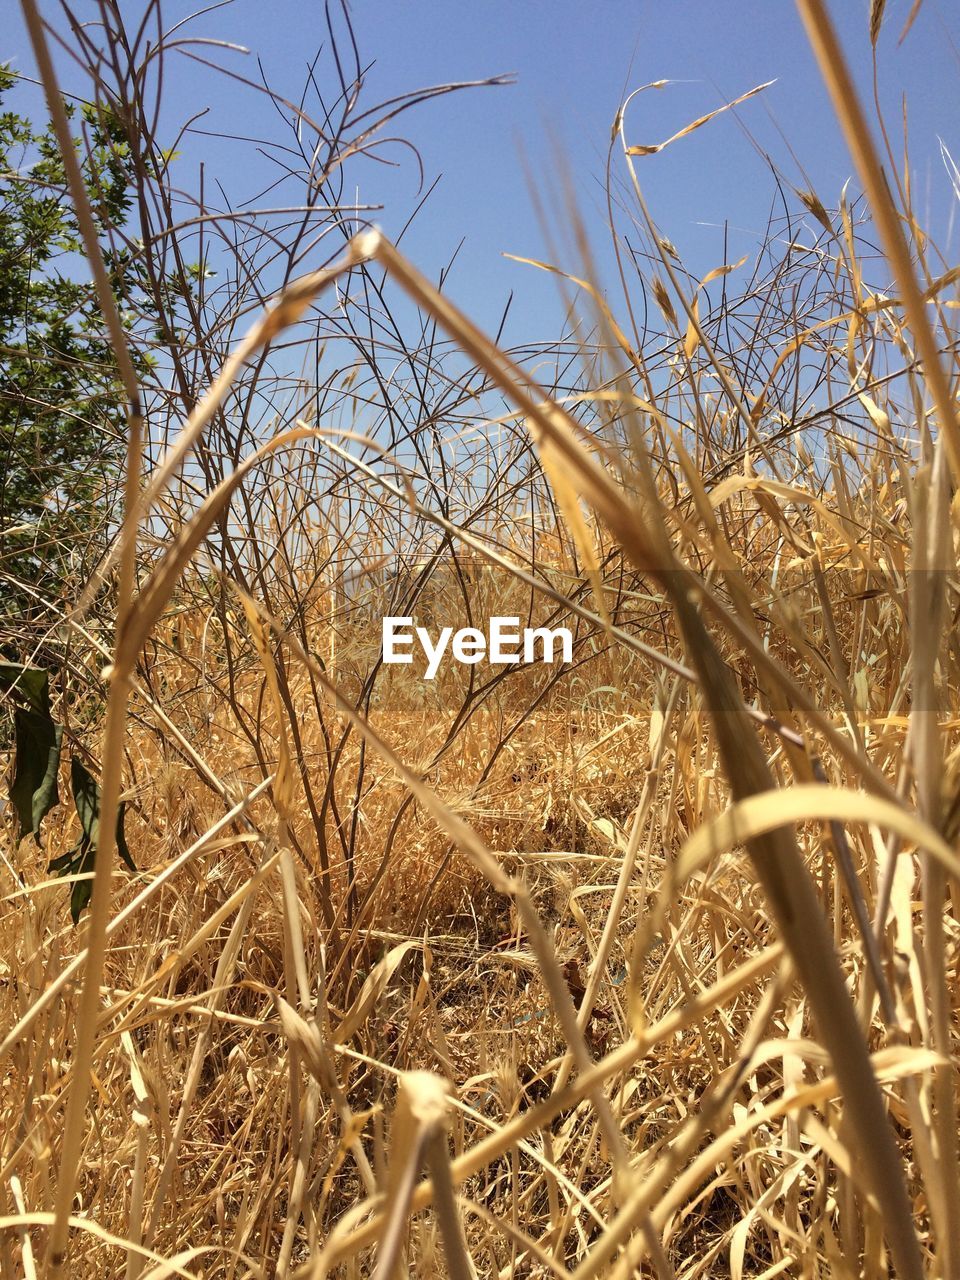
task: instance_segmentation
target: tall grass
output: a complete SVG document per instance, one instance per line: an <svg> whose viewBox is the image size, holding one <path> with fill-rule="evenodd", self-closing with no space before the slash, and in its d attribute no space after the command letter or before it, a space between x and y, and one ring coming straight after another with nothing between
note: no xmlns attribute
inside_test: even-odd
<svg viewBox="0 0 960 1280"><path fill-rule="evenodd" d="M641 178L657 149L632 144L627 103L610 153L633 190L632 232L610 223L623 264L623 312L578 275L566 277L595 308L595 330L579 344L505 351L377 231L347 237L345 256L303 276L301 232L264 239L267 273L286 243L280 291L261 312L246 295L190 301L195 347L167 352L177 397L130 387L132 421L150 394L183 429L145 436L146 474L132 426L125 517L114 556L60 626L73 658L62 701L73 724L103 722L101 836L90 917L74 932L45 864L72 840L69 814L48 817L42 849L8 843L0 935L2 1274L281 1276L954 1277L960 1262L956 1079L958 693L955 451L956 271L936 262L908 203L894 204L824 10L808 0L803 8L871 203L829 209L809 190L752 261L693 280L647 206ZM562 667L443 666L437 679L381 664L379 619L388 612L457 627L503 613L575 630L573 663ZM111 876L115 808L126 797L138 876ZM353 346L348 364L317 359L318 315ZM58 92L35 14L31 29L51 103ZM407 341L394 289L416 305L419 330ZM223 305L253 327L225 342ZM144 190L161 204L171 191L145 166ZM867 248L876 227L890 267Z"/></svg>

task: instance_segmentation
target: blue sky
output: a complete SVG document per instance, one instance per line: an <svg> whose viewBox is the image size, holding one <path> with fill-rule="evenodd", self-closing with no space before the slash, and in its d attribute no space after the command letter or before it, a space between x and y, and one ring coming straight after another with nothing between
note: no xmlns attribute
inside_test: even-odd
<svg viewBox="0 0 960 1280"><path fill-rule="evenodd" d="M515 73L513 86L469 91L426 104L403 117L397 131L417 145L428 179L442 178L405 239L405 250L434 277L464 240L449 286L451 294L487 327L495 325L511 288L517 292L508 335L515 341L549 337L560 325L556 287L546 276L503 258L504 252L543 258L551 252L529 188L534 182L568 268L580 265L563 234L567 222L563 192L568 181L590 232L604 283L615 290L606 243L602 182L611 124L624 92L661 77L678 83L636 99L628 119L628 142L658 142L689 121L765 80L777 80L767 91L656 157L639 161L652 214L697 275L723 261L723 224L728 224L728 261L757 248L776 193L771 173L743 130L749 129L795 185L812 184L825 204L832 207L852 169L792 0L593 0L444 1L363 0L351 9L362 60L369 64L367 102L432 83ZM956 203L940 158L938 135L960 161L960 15L948 0L926 0L904 45L896 42L912 0L890 0L879 49L881 99L899 151L901 91L907 94L915 201L942 248L956 245L950 217ZM281 0L240 0L194 21L192 33L238 42L260 56L273 88L297 99L310 56L326 37L322 5ZM206 128L277 135L277 119L265 98L185 58L170 58L167 70L167 129L200 106L210 105ZM216 175L234 200L252 195L264 175L245 145L198 137L185 144L179 163L186 171L204 159L208 182ZM417 168L396 148L397 171L369 162L358 172L360 201L387 202L377 221L395 237L417 200ZM832 0L831 10L864 94L872 96L872 67L867 29L869 0ZM2 54L28 73L33 63L17 16ZM254 57L214 49L209 56L255 79ZM164 8L168 25L193 11L193 4L169 3ZM129 21L140 3L123 3ZM44 11L56 21L56 8L47 0Z"/></svg>

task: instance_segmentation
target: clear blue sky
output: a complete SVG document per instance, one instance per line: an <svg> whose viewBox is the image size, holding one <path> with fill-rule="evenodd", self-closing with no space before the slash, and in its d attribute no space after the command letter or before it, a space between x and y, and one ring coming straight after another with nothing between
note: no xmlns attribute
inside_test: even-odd
<svg viewBox="0 0 960 1280"><path fill-rule="evenodd" d="M367 102L440 81L516 73L511 87L469 91L424 105L403 118L397 131L419 148L428 181L440 173L441 181L409 233L404 247L433 276L466 239L448 288L484 325L494 325L511 288L518 292L509 335L514 340L548 337L558 326L557 289L547 278L501 257L504 251L541 258L548 253L522 156L562 229L562 155L612 293L615 285L604 243L602 179L611 124L625 90L665 77L679 83L636 100L628 119L628 141L650 143L764 80L778 83L740 108L737 116L798 186L810 181L826 205L833 206L852 169L792 0L472 0L362 0L351 9L362 60L370 63ZM776 191L770 173L731 113L665 152L639 162L652 212L690 267L700 275L722 260L721 224L728 222L730 260L757 248ZM889 0L879 51L882 99L899 148L900 92L907 92L915 200L942 247L955 248L950 215L957 205L939 154L938 135L960 163L960 7L948 0L928 0L902 48L896 40L913 0ZM297 99L309 57L326 38L322 5L288 0L240 0L195 20L193 34L232 39L260 55L272 87ZM282 127L264 98L183 58L169 59L167 129L201 105L212 106L204 127L282 136ZM399 172L369 162L359 171L361 200L388 204L377 220L395 236L416 200L416 168L396 149ZM262 177L248 147L199 137L186 145L179 165L195 167L199 157L236 200L252 195ZM832 0L831 10L862 89L872 95L867 0ZM2 52L21 70L32 72L32 59L17 15ZM210 56L255 79L253 57L213 50ZM164 9L168 25L191 12L195 5L169 2ZM121 0L122 11L133 20L141 4ZM44 13L56 22L56 6L44 0Z"/></svg>

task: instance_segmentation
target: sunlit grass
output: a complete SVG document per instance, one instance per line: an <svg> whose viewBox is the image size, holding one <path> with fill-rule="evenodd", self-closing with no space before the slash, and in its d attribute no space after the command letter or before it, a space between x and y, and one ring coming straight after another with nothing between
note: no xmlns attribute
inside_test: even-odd
<svg viewBox="0 0 960 1280"><path fill-rule="evenodd" d="M831 211L810 191L751 261L692 280L646 206L640 177L654 150L631 142L627 110L616 145L655 270L627 275L622 309L606 299L577 373L542 388L518 358L487 339L390 244L372 232L352 240L342 265L297 282L259 318L140 496L137 589L120 587L120 635L77 615L66 623L88 685L71 684L71 715L101 719L105 689L117 729L102 759L108 833L121 780L137 877L98 878L92 916L75 932L46 864L76 837L68 813L47 818L41 847L6 847L0 950L2 1271L29 1275L58 1231L69 1241L69 1274L428 1276L952 1276L960 1264L955 1094L960 684L955 634L958 581L953 485L956 272L934 270L909 208L872 209L881 233L909 237L893 284L866 249L874 225L848 202ZM266 342L301 341L304 307L381 266L460 353L454 377L426 339L402 354L423 410L409 434L389 436L371 409L399 369L368 365L341 393L365 398L365 420L352 431L308 411L312 387L201 503L176 476ZM565 667L442 666L436 680L380 662L380 617L389 613L459 628L495 614L574 631L574 662ZM851 106L818 5L809 4L842 114ZM658 330L634 330L642 297Z"/></svg>

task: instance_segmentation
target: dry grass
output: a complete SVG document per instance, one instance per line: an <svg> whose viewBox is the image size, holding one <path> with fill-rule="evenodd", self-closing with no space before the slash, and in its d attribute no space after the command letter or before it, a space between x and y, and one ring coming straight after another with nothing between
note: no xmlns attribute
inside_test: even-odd
<svg viewBox="0 0 960 1280"><path fill-rule="evenodd" d="M69 813L48 817L41 848L6 846L0 936L0 1269L4 1275L55 1273L65 1249L69 1275L575 1277L953 1277L960 1273L956 1106L960 671L955 481L956 279L885 187L819 4L803 4L896 276L887 293L856 212L802 193L808 216L773 229L747 283L689 281L648 211L639 177L652 149L630 146L628 110L615 147L655 269L626 287L623 317L604 302L574 378L558 345L549 395L524 371L532 362L496 347L375 232L352 239L342 263L291 284L250 329L191 418L143 487L136 443L117 587L62 623L74 666L61 703L75 725L104 720L103 811L126 797L136 876L111 877L113 821L102 822L92 912L75 932L46 863L74 839ZM333 282L356 299L381 268L453 342L441 360L435 336L367 354L367 363L281 395L260 354L300 342L305 313ZM387 612L458 626L499 613L575 629L569 668L443 667L437 681L379 663L380 617ZM229 418L238 388L271 404L273 425L253 443ZM651 302L650 330L632 330L641 295ZM200 441L207 484L185 462Z"/></svg>

